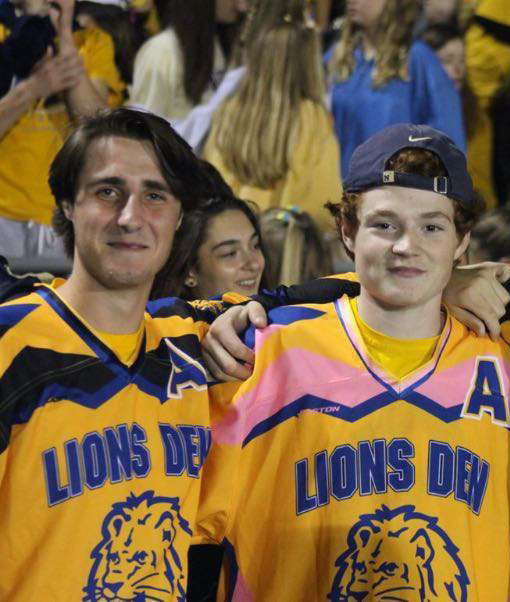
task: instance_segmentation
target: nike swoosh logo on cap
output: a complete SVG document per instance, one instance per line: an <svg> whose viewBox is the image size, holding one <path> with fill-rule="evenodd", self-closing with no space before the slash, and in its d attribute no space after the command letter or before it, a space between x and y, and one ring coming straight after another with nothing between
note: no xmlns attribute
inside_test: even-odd
<svg viewBox="0 0 510 602"><path fill-rule="evenodd" d="M430 137L413 137L411 134L408 139L409 139L410 142L418 142L433 139Z"/></svg>

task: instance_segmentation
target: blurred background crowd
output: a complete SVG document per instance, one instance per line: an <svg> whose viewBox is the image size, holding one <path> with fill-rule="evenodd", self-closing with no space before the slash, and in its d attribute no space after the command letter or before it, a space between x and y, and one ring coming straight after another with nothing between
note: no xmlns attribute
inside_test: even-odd
<svg viewBox="0 0 510 602"><path fill-rule="evenodd" d="M465 151L476 189L488 210L475 231L468 261L510 259L510 2L501 0L0 0L0 251L18 271L65 273L70 263L51 227L54 202L47 183L49 165L74 122L103 108L126 104L164 116L209 164L213 194L203 199L198 209L184 217L168 268L167 288L157 293L196 298L212 296L229 289L249 295L264 286L288 285L349 268L323 204L340 199L343 178L353 149L377 131L396 122L424 123L444 131Z"/></svg>

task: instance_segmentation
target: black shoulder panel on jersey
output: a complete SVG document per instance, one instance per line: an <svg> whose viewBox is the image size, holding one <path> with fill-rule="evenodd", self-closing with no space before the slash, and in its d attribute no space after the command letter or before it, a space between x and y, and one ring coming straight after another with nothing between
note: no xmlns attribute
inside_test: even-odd
<svg viewBox="0 0 510 602"><path fill-rule="evenodd" d="M36 408L61 399L67 399L91 408L97 408L126 384L125 377L119 382L121 377L94 356L58 353L50 349L25 347L16 357L0 379L0 452L7 447L11 425L26 423Z"/></svg>
<svg viewBox="0 0 510 602"><path fill-rule="evenodd" d="M146 308L148 313L154 318L165 318L175 316L181 317L183 318L194 317L193 307L185 301L176 297L168 297L154 300L148 302Z"/></svg>
<svg viewBox="0 0 510 602"><path fill-rule="evenodd" d="M25 277L21 278L14 278L7 280L0 281L0 303L2 303L32 293L37 288L33 285L40 283L38 279L34 277Z"/></svg>
<svg viewBox="0 0 510 602"><path fill-rule="evenodd" d="M185 319L190 317L195 321L202 321L211 324L221 311L217 305L212 304L208 309L206 301L203 306L197 307L186 301L175 297L170 297L149 301L146 307L149 314L154 318L165 318L173 316L177 316ZM225 302L222 306L224 310L233 305Z"/></svg>

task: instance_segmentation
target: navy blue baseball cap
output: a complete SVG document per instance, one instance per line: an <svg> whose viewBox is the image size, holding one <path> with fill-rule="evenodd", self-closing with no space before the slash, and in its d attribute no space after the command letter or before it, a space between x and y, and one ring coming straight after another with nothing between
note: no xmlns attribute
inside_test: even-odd
<svg viewBox="0 0 510 602"><path fill-rule="evenodd" d="M475 207L475 197L472 181L467 169L466 158L464 154L445 133L428 126L402 123L390 126L377 133L356 148L351 158L347 176L343 182L344 192L360 192L368 189L385 185L393 185L433 191L458 200L466 208ZM386 169L389 160L399 151L408 148L418 148L431 151L440 158L448 175L444 177L427 177L419 175L397 172Z"/></svg>

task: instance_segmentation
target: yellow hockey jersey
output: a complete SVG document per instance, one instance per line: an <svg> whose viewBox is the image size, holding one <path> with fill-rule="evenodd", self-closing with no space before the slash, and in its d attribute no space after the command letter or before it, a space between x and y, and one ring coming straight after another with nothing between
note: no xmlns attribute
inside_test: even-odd
<svg viewBox="0 0 510 602"><path fill-rule="evenodd" d="M346 297L332 304L285 307L271 311L271 326L255 334L256 361L253 376L241 386L230 408L218 413L213 432L213 446L206 462L199 515L200 541L224 541L229 557L229 599L241 602L306 602L405 601L508 602L510 561L509 504L509 416L510 348L508 342L475 337L449 315L431 361L401 379L392 378L370 359Z"/></svg>
<svg viewBox="0 0 510 602"><path fill-rule="evenodd" d="M92 333L49 287L39 286L34 293L0 305L0 601L30 602L130 600L185 600L187 568L187 552L195 522L202 464L210 446L210 418L207 373L201 358L200 340L207 327L201 316L185 302L167 299L150 303L144 319L144 339L138 357L130 367L121 363L108 347Z"/></svg>

